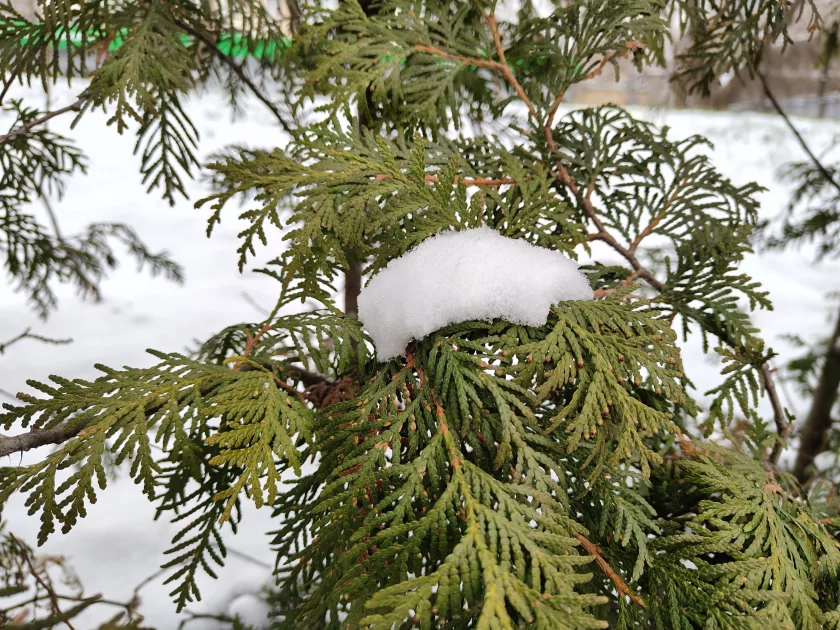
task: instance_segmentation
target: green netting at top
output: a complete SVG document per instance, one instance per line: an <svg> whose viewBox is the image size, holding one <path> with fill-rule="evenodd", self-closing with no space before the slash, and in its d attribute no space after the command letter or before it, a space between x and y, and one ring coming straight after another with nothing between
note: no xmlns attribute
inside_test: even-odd
<svg viewBox="0 0 840 630"><path fill-rule="evenodd" d="M221 34L217 47L220 51L226 55L237 57L251 56L259 59L266 58L271 59L275 54L280 54L291 45L291 40L287 38L275 40L267 40L255 41L235 32ZM84 31L80 29L73 29L66 35L62 33L62 29L58 29L51 38L55 43L56 50L64 50L71 46L82 47L87 42L96 41L104 39L101 34L95 31ZM121 29L115 33L108 43L108 51L116 51L124 42L129 33L129 29ZM192 37L185 34L180 37L185 46L192 42ZM33 37L28 36L20 39L20 44L25 47ZM6 30L10 25L4 20L0 20L0 31ZM15 26L13 21L10 26Z"/></svg>

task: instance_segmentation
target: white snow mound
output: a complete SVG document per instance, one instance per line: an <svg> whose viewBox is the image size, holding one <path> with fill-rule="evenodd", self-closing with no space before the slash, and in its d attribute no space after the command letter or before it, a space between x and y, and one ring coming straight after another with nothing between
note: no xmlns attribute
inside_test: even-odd
<svg viewBox="0 0 840 630"><path fill-rule="evenodd" d="M484 227L458 232L445 232L428 239L398 259L393 260L362 289L358 300L359 318L373 340L380 360L403 356L411 339L418 340L445 326L462 321L503 319L518 324L538 326L546 322L552 304L567 300L592 300L593 294L587 278L578 270L578 264L561 253L503 236L489 228Z"/></svg>

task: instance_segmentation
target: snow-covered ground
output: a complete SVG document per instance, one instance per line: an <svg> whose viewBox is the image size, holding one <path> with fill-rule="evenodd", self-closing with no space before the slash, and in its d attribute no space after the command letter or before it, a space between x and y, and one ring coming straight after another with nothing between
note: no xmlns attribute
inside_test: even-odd
<svg viewBox="0 0 840 630"><path fill-rule="evenodd" d="M191 201L181 201L172 208L154 194L147 195L138 175L138 158L132 155L133 139L105 126L102 113L88 114L73 133L91 159L89 174L72 179L64 199L55 205L63 228L68 234L94 220L123 221L133 225L151 249L168 249L186 270L186 285L179 286L139 273L128 263L103 283L103 303L82 303L69 288L60 289L61 309L46 322L37 321L21 297L0 284L0 342L33 325L33 332L58 338L73 337L73 345L49 346L22 340L0 357L0 389L13 392L25 389L25 378L45 380L49 374L77 377L94 377L93 363L140 366L152 363L145 348L181 352L188 340L204 338L227 325L263 316L251 301L271 307L277 288L276 282L258 274L236 272L237 225L232 208L211 239L204 238L206 211L193 209L192 203L208 190L201 181L188 184ZM128 600L134 587L159 568L176 527L166 522L152 522L153 508L125 476L113 481L70 534L53 536L41 551L68 556L89 593L101 592L116 600ZM805 157L780 118L767 114L648 110L637 109L634 114L671 127L674 138L699 133L714 141L713 162L737 184L756 181L769 189L761 197L763 218L773 218L785 208L789 191L775 181L777 168L788 161ZM794 331L810 339L825 332L829 314L825 294L840 287L839 264L813 265L806 252L764 253L745 262L744 269L762 282L770 292L776 310L756 314L755 320L772 346L784 355L791 348L780 336ZM232 123L222 95L210 93L191 99L186 106L201 133L203 157L232 143L256 147L282 145L285 136L258 102L248 104L246 117ZM271 577L269 568L233 554L222 571L224 582L200 577L203 601L189 608L196 612L240 612L250 623L261 623L265 613L250 595ZM268 510L247 508L239 535L229 541L232 549L269 564L273 561L265 532L273 528ZM178 626L167 588L155 581L142 588L142 610L149 625L164 630ZM687 369L701 392L713 383L717 361L701 353L698 341L685 344ZM12 532L34 544L37 521L26 515L22 500L15 499L2 514ZM818 153L840 129L837 121L795 120L800 130ZM59 86L51 96L56 107L73 101L73 90ZM264 261L279 254L279 238L259 255ZM44 98L35 91L18 91L32 104L41 105ZM67 131L70 120L66 116L52 121L52 130ZM193 630L216 627L214 621L198 620L186 626ZM793 397L785 402L801 413L805 407ZM0 115L0 129L11 122Z"/></svg>

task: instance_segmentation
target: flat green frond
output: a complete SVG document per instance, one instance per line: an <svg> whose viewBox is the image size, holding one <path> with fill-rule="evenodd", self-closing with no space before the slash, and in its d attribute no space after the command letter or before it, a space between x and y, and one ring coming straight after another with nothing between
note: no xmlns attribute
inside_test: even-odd
<svg viewBox="0 0 840 630"><path fill-rule="evenodd" d="M64 79L88 77L92 69L93 53L98 50L106 50L116 27L112 6L104 0L96 0L79 3L68 0L37 3L34 20L27 19L9 2L0 2L0 67L8 69L11 75L9 80L31 85L33 79L40 81L44 87ZM63 54L55 54L60 49Z"/></svg>
<svg viewBox="0 0 840 630"><path fill-rule="evenodd" d="M593 455L597 464L607 458L614 465L624 458L640 462L643 472L648 476L651 463L660 463L661 457L645 444L645 440L662 432L680 432L667 410L672 404L692 409L694 405L681 388L682 368L678 351L673 345L676 333L654 313L628 308L614 298L595 302L566 302L554 307L545 334L538 340L516 347L511 352L521 359L503 370L524 387L535 381L535 393L541 408L543 432L550 433L562 429L567 450L572 453L583 440L594 440ZM651 405L641 391L646 391L659 399L664 406Z"/></svg>
<svg viewBox="0 0 840 630"><path fill-rule="evenodd" d="M213 421L217 431L204 441L219 448L212 465L240 470L235 488L245 488L260 505L265 492L270 498L276 491L276 458L295 464L298 460L297 440L308 440L313 413L278 385L270 370L235 371L223 366L203 364L181 356L152 353L162 361L155 368L115 370L99 365L105 375L94 381L70 380L52 376L53 385L30 381L29 385L46 395L42 398L21 394L22 405L5 404L0 420L7 429L11 424L42 430L66 430L74 436L37 464L3 469L1 503L15 492L27 493L30 513L41 512L40 543L53 531L57 520L65 533L86 513L86 503L96 501L96 487L103 489L107 483L102 459L106 450L115 453L117 463L131 459L130 475L151 499L155 494L155 476L160 469L150 449L153 441L166 449L180 446L186 433L200 424ZM223 518L229 516L236 494L226 490L217 497L229 500Z"/></svg>
<svg viewBox="0 0 840 630"><path fill-rule="evenodd" d="M546 109L550 109L555 96L564 94L574 85L607 71L613 72L618 79L618 59L632 57L638 68L642 68L642 62L664 64L663 50L668 28L661 15L658 4L649 0L588 0L559 6L548 16L532 16L515 27L511 26L511 44L506 56L532 98Z"/></svg>
<svg viewBox="0 0 840 630"><path fill-rule="evenodd" d="M338 377L344 374L350 365L364 368L371 359L366 337L357 319L343 317L325 310L316 310L306 313L276 317L264 328L259 324L245 324L228 327L201 345L198 355L201 359L221 363L231 356L242 355L248 344L248 340L258 334L260 339L257 349L249 358L259 363L275 364L289 377L302 376L300 369L307 370L313 369L322 377Z"/></svg>
<svg viewBox="0 0 840 630"><path fill-rule="evenodd" d="M131 35L93 74L87 94L94 107L113 103L115 107L108 124L116 123L119 133L127 129L130 119L143 124L145 112L157 112L161 98L167 98L170 93L186 92L192 85L191 72L192 64L188 49L180 42L181 31L174 22L170 5L160 0L151 0L139 11L127 7L123 13L117 15L125 22L120 27L129 29Z"/></svg>
<svg viewBox="0 0 840 630"><path fill-rule="evenodd" d="M706 446L712 453L682 463L687 479L698 486L708 498L700 502L698 514L688 523L691 528L724 543L736 545L747 560L763 558L762 563L743 573L743 583L746 588L771 592L784 596L785 600L773 597L766 606L774 618L805 630L821 628L825 620L816 586L823 575L835 575L840 565L840 547L824 526L815 520L805 502L787 493L761 465L752 458L716 447Z"/></svg>

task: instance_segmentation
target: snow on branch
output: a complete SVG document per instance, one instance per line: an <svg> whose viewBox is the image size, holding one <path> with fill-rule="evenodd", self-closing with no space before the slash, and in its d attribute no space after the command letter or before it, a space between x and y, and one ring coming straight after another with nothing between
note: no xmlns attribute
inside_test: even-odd
<svg viewBox="0 0 840 630"><path fill-rule="evenodd" d="M385 360L405 354L406 347L412 339L420 339L440 328L462 321L503 319L524 325L537 326L545 323L552 304L566 300L592 300L593 293L586 277L580 272L576 263L561 253L532 245L522 240L505 237L487 227L457 232L445 232L427 240L401 257L390 262L361 292L359 299L359 318L375 343L379 360Z"/></svg>

